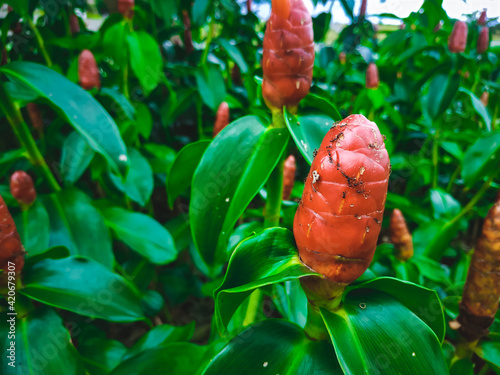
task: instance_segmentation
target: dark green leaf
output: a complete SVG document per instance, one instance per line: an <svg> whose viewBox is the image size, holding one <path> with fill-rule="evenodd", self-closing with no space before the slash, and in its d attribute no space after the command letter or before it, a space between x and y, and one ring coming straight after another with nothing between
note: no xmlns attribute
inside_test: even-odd
<svg viewBox="0 0 500 375"><path fill-rule="evenodd" d="M106 375L122 362L122 358L127 351L127 348L120 342L116 340L111 340L97 337L93 337L85 340L82 340L78 348L82 356L85 363L85 368L93 375Z"/></svg>
<svg viewBox="0 0 500 375"><path fill-rule="evenodd" d="M41 306L25 317L15 316L15 335L9 336L9 329L11 325L4 322L0 325L0 333L3 338L0 342L0 348L3 354L0 361L3 374L54 374L81 375L85 374L79 355L71 343L70 336L61 319L51 308ZM15 357L9 358L11 342L15 341ZM6 320L13 317L5 317Z"/></svg>
<svg viewBox="0 0 500 375"><path fill-rule="evenodd" d="M444 113L451 103L458 90L460 83L460 76L457 74L452 75L443 73L439 73L431 81L426 94L422 96L422 108L425 115L431 122L437 120L440 115Z"/></svg>
<svg viewBox="0 0 500 375"><path fill-rule="evenodd" d="M168 264L177 258L177 252L173 239L169 232L160 224L152 218L144 214L130 211L121 208L116 207L103 210L103 215L107 224L113 231L118 239L122 241L132 249L146 258L152 263L161 265Z"/></svg>
<svg viewBox="0 0 500 375"><path fill-rule="evenodd" d="M191 185L191 182L196 169L205 151L210 144L211 140L200 140L200 141L189 144L179 151L171 168L167 180L167 188L169 205L172 209L175 199Z"/></svg>
<svg viewBox="0 0 500 375"><path fill-rule="evenodd" d="M173 0L167 0L169 1L161 0L151 0L151 6L153 10L158 17L162 18L165 24L170 24L172 20L173 15L177 14L177 2Z"/></svg>
<svg viewBox="0 0 500 375"><path fill-rule="evenodd" d="M174 161L176 156L176 152L171 148L162 144L149 143L149 144L144 145L144 150L148 153L152 155L152 157L148 156L148 160L152 168L154 173L159 173L164 174L168 173Z"/></svg>
<svg viewBox="0 0 500 375"><path fill-rule="evenodd" d="M111 241L108 230L101 215L91 204L90 198L80 191L76 189L68 189L58 193L43 197L43 202L49 214L51 228L49 246L66 246L72 255L80 255L89 257L101 263L107 267L112 268L114 261L114 256L112 250Z"/></svg>
<svg viewBox="0 0 500 375"><path fill-rule="evenodd" d="M460 91L465 93L469 95L471 99L472 103L473 106L476 112L480 115L484 122L488 131L491 131L491 118L485 106L482 102L474 93L467 89L463 87L460 87Z"/></svg>
<svg viewBox="0 0 500 375"><path fill-rule="evenodd" d="M307 298L300 284L299 280L290 280L280 284L273 284L274 291L273 295L275 296L274 301L283 317L292 322L302 327L305 326L307 318L307 307L308 303Z"/></svg>
<svg viewBox="0 0 500 375"><path fill-rule="evenodd" d="M49 245L49 241L50 227L48 214L45 208L41 202L37 201L27 210L21 212L16 218L16 225L25 249L28 253L27 257L30 257L42 253L48 249Z"/></svg>
<svg viewBox="0 0 500 375"><path fill-rule="evenodd" d="M283 228L270 228L241 242L235 250L229 262L228 268L222 285L215 291L216 309L216 317L220 330L224 330L236 309L255 289L263 286L311 275L319 275L309 268L302 264L299 258L293 235L290 231Z"/></svg>
<svg viewBox="0 0 500 375"><path fill-rule="evenodd" d="M192 19L195 24L202 25L204 24L208 15L209 9L211 2L208 0L195 0L195 1L192 7Z"/></svg>
<svg viewBox="0 0 500 375"><path fill-rule="evenodd" d="M95 151L91 148L86 140L77 132L72 132L66 139L63 146L62 151L60 169L61 176L66 184L71 185L78 181L89 165L94 157Z"/></svg>
<svg viewBox="0 0 500 375"><path fill-rule="evenodd" d="M224 48L230 57L238 66L243 74L249 73L248 72L248 66L243 56L240 51L236 45L231 44L231 42L225 39L219 37L218 41L219 45Z"/></svg>
<svg viewBox="0 0 500 375"><path fill-rule="evenodd" d="M113 60L115 66L116 63L117 68L124 68L128 61L127 48L123 47L127 45L127 36L130 32L129 29L129 25L125 22L117 22L106 29L104 33L103 42L103 48L106 52L106 55L110 56Z"/></svg>
<svg viewBox="0 0 500 375"><path fill-rule="evenodd" d="M196 81L200 96L204 103L213 110L216 111L221 102L226 98L226 89L224 80L220 70L220 67L212 64L208 64L196 72Z"/></svg>
<svg viewBox="0 0 500 375"><path fill-rule="evenodd" d="M101 95L110 97L113 101L114 105L112 108L113 111L116 112L119 119L124 119L125 117L132 121L135 119L135 113L136 113L135 109L127 98L120 92L119 92L117 88L112 88L104 87L100 89L99 94Z"/></svg>
<svg viewBox="0 0 500 375"><path fill-rule="evenodd" d="M312 107L318 109L323 113L329 116L332 120L337 121L341 121L342 117L340 113L336 107L329 101L322 97L309 93L304 99L301 103L308 107Z"/></svg>
<svg viewBox="0 0 500 375"><path fill-rule="evenodd" d="M140 294L128 281L91 259L80 257L69 257L62 259L45 259L34 265L24 279L25 287L20 293L46 304L71 311L86 316L104 319L115 322L130 322L144 319L140 306Z"/></svg>
<svg viewBox="0 0 500 375"><path fill-rule="evenodd" d="M431 203L432 203L434 214L434 219L448 218L452 218L460 212L461 208L460 203L449 194L442 189L439 188L435 189L431 189L430 192Z"/></svg>
<svg viewBox="0 0 500 375"><path fill-rule="evenodd" d="M137 31L129 34L126 38L129 50L131 67L146 93L147 94L156 88L156 87L161 80L161 76L163 73L163 61L158 44L154 38L144 31Z"/></svg>
<svg viewBox="0 0 500 375"><path fill-rule="evenodd" d="M321 313L330 334L339 361L345 373L350 374L448 374L448 369L438 339L431 329L411 311L388 294L370 289L358 289L348 292L340 309L334 312L321 309Z"/></svg>
<svg viewBox="0 0 500 375"><path fill-rule="evenodd" d="M114 170L123 174L127 168L128 162L127 152L115 122L99 103L87 92L58 73L44 66L29 62L16 61L3 66L0 70L11 79L20 82L29 87L54 106L66 119L86 140L94 150L104 156Z"/></svg>
<svg viewBox="0 0 500 375"><path fill-rule="evenodd" d="M250 202L263 186L268 177L277 164L288 142L288 132L282 128L268 128L256 117L246 116L232 123L222 130L206 150L193 178L191 193L190 209L191 227L194 241L204 261L209 265L215 262L224 263L227 259L226 247L228 239L236 222Z"/></svg>
<svg viewBox="0 0 500 375"><path fill-rule="evenodd" d="M325 374L338 375L342 373L331 345L328 341L311 341L297 325L281 320L273 319L263 321L251 326L230 341L226 346L210 363L203 373L205 375L235 374L244 375L266 375Z"/></svg>
<svg viewBox="0 0 500 375"><path fill-rule="evenodd" d="M482 135L468 148L464 156L462 164L462 176L466 185L470 187L476 182L489 175L496 170L500 156L500 131L494 131Z"/></svg>

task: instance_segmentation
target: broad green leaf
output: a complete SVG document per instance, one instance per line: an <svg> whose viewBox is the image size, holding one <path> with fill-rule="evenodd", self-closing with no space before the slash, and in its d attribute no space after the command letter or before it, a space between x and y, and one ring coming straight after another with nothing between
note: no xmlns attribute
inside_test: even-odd
<svg viewBox="0 0 500 375"><path fill-rule="evenodd" d="M19 292L31 298L49 305L75 312L75 313L93 318L98 318L116 322L130 322L144 319L143 313L140 308L140 296L135 287L123 278L91 259L82 257L70 257L62 259L45 259L34 265L24 279L25 287Z"/></svg>
<svg viewBox="0 0 500 375"><path fill-rule="evenodd" d="M169 232L164 227L151 217L141 213L129 211L118 207L102 210L107 226L112 229L118 239L122 241L135 251L150 261L155 264L162 265L167 264L175 260L177 256L177 250L173 239Z"/></svg>
<svg viewBox="0 0 500 375"><path fill-rule="evenodd" d="M153 169L153 173L163 174L167 174L172 166L174 162L176 156L176 152L174 149L162 144L150 143L143 146L148 158L149 163ZM150 154L151 156L147 155Z"/></svg>
<svg viewBox="0 0 500 375"><path fill-rule="evenodd" d="M69 333L65 327L62 319L53 309L41 306L24 317L18 316L13 316L15 320L15 335L9 336L9 329L11 325L4 322L0 325L0 333L3 338L0 342L0 348L3 354L0 359L0 365L2 369L2 374L8 375L21 374L53 374L84 375L85 372L78 353L71 343ZM9 358L11 341L15 341L15 357ZM5 321L13 317L5 315Z"/></svg>
<svg viewBox="0 0 500 375"><path fill-rule="evenodd" d="M295 279L306 276L319 275L301 263L292 233L288 230L283 228L270 228L241 242L234 251L229 263L223 282L214 294L216 305L216 318L220 330L224 331L232 316L238 307L253 290L263 286Z"/></svg>
<svg viewBox="0 0 500 375"><path fill-rule="evenodd" d="M418 269L421 274L428 279L444 285L447 287L451 287L449 271L443 267L440 263L434 260L428 258L422 255L418 255L411 259L411 261Z"/></svg>
<svg viewBox="0 0 500 375"><path fill-rule="evenodd" d="M243 74L249 73L248 72L248 66L243 56L240 51L236 45L231 44L231 42L223 38L220 38L217 40L220 46L224 48L230 57L238 66Z"/></svg>
<svg viewBox="0 0 500 375"><path fill-rule="evenodd" d="M348 288L351 290L360 288L377 290L386 293L410 310L428 326L432 329L440 341L443 341L445 333L445 324L442 306L439 298L436 292L413 283L403 281L388 277L382 277L362 283Z"/></svg>
<svg viewBox="0 0 500 375"><path fill-rule="evenodd" d="M192 7L192 19L195 24L199 25L203 25L205 22L208 15L209 9L211 2L210 0L195 0L195 1Z"/></svg>
<svg viewBox="0 0 500 375"><path fill-rule="evenodd" d="M441 259L443 253L448 247L450 242L456 235L459 229L459 224L446 219L441 219L432 221L420 226L413 234L413 241L416 256L422 254L431 259L437 260Z"/></svg>
<svg viewBox="0 0 500 375"><path fill-rule="evenodd" d="M334 124L334 122L328 115L309 115L296 117L290 114L285 110L284 115L287 126L296 144L306 161L311 165L314 158L314 153L320 146L325 136Z"/></svg>
<svg viewBox="0 0 500 375"><path fill-rule="evenodd" d="M246 116L232 123L222 130L206 150L193 178L191 193L190 209L191 226L194 242L202 257L209 266L214 263L224 263L228 256L226 249L228 239L236 222L250 202L260 190L279 161L289 139L287 129L267 127L256 117Z"/></svg>
<svg viewBox="0 0 500 375"><path fill-rule="evenodd" d="M309 93L303 100L300 104L306 107L311 107L315 108L319 110L323 113L329 116L332 120L337 121L341 121L342 117L340 113L336 107L329 101L322 97L314 94Z"/></svg>
<svg viewBox="0 0 500 375"><path fill-rule="evenodd" d="M58 73L44 66L35 63L15 61L1 67L0 71L7 75L10 79L21 83L28 87L46 100L57 109L60 114L82 135L94 150L104 156L114 171L124 174L128 165L128 159L126 149L114 120L90 94Z"/></svg>
<svg viewBox="0 0 500 375"><path fill-rule="evenodd" d="M207 351L207 346L200 346L189 343L173 343L149 349L141 352L139 354L124 361L116 368L111 373L111 375L130 375L131 373L135 375L149 375L164 371L171 375L196 375L201 373L201 371L206 365L210 358L205 355Z"/></svg>
<svg viewBox="0 0 500 375"><path fill-rule="evenodd" d="M26 257L25 262L25 270L42 260L50 258L51 259L60 259L65 258L70 256L69 250L63 246L58 246L49 248L44 251L38 254L32 256Z"/></svg>
<svg viewBox="0 0 500 375"><path fill-rule="evenodd" d="M130 162L130 166L124 182L123 182L121 177L110 173L110 177L114 185L121 191L125 193L128 197L142 206L146 205L150 198L154 188L153 173L151 167L148 162L140 152L133 148L129 149Z"/></svg>
<svg viewBox="0 0 500 375"><path fill-rule="evenodd" d="M190 324L183 326L172 326L167 324L163 324L155 327L149 331L132 347L128 351L123 357L123 360L133 357L146 350L155 348L159 346L168 344L169 343L189 341L193 335L195 327L194 321Z"/></svg>
<svg viewBox="0 0 500 375"><path fill-rule="evenodd" d="M71 255L82 255L93 259L101 263L108 268L113 268L114 260L109 232L100 213L91 205L91 199L79 190L73 188L57 193L42 197L46 209L49 215L51 231L50 234L49 246L63 246L67 247Z"/></svg>
<svg viewBox="0 0 500 375"><path fill-rule="evenodd" d="M153 10L158 17L162 18L166 25L171 23L172 18L177 12L177 2L173 0L166 1L164 0L153 0L150 2Z"/></svg>
<svg viewBox="0 0 500 375"><path fill-rule="evenodd" d="M448 218L452 218L460 212L461 206L459 202L452 196L440 188L435 189L430 189L430 197L433 209L434 215L434 219Z"/></svg>
<svg viewBox="0 0 500 375"><path fill-rule="evenodd" d="M482 135L469 147L465 153L462 164L462 176L466 185L470 188L473 184L494 172L498 164L498 160L500 157L500 131L497 131L486 133Z"/></svg>
<svg viewBox="0 0 500 375"><path fill-rule="evenodd" d="M150 35L143 31L138 31L128 34L126 38L128 44L131 67L146 93L147 94L156 88L161 79L161 75L163 74L163 61L157 41Z"/></svg>
<svg viewBox="0 0 500 375"><path fill-rule="evenodd" d="M204 103L213 110L216 111L221 102L226 98L226 88L224 80L220 70L220 67L212 64L208 64L196 71L196 80L199 93Z"/></svg>
<svg viewBox="0 0 500 375"><path fill-rule="evenodd" d="M307 307L308 303L307 298L300 284L299 280L290 280L283 283L273 285L273 300L283 317L303 328L305 326L307 318Z"/></svg>
<svg viewBox="0 0 500 375"><path fill-rule="evenodd" d="M460 82L460 77L458 74L438 73L431 81L427 92L423 95L421 100L422 104L422 109L425 116L432 122L438 119L439 116L444 113L451 103L459 88Z"/></svg>
<svg viewBox="0 0 500 375"><path fill-rule="evenodd" d="M113 100L114 104L111 109L116 112L119 119L127 118L132 121L135 119L136 110L135 109L130 102L121 92L119 92L117 88L112 88L104 87L100 89L99 94L103 96L107 96Z"/></svg>
<svg viewBox="0 0 500 375"><path fill-rule="evenodd" d="M67 185L71 185L78 181L94 158L95 152L84 138L76 130L67 137L63 145L60 164L59 168L62 178Z"/></svg>
<svg viewBox="0 0 500 375"><path fill-rule="evenodd" d="M463 92L469 95L473 106L478 115L480 115L484 122L487 130L491 132L491 118L485 106L482 102L474 93L467 89L463 87L460 87L459 91Z"/></svg>
<svg viewBox="0 0 500 375"><path fill-rule="evenodd" d="M147 106L143 103L140 102L136 104L136 117L135 126L137 127L138 131L145 139L149 139L153 128L153 120L151 112Z"/></svg>
<svg viewBox="0 0 500 375"><path fill-rule="evenodd" d="M102 44L107 56L110 56L113 60L114 65L117 69L125 67L128 61L127 48L123 47L127 45L127 37L130 32L129 25L127 22L117 22L106 29L104 33L103 40Z"/></svg>
<svg viewBox="0 0 500 375"><path fill-rule="evenodd" d="M407 198L397 194L388 191L386 202L386 209L392 209L396 208L401 209L405 216L409 218L419 224L425 223L430 220L430 215L419 205L413 203ZM391 161L393 160L391 157Z"/></svg>
<svg viewBox="0 0 500 375"><path fill-rule="evenodd" d="M500 369L500 341L497 336L495 339L491 340L486 339L481 341L476 348L475 351L477 355L495 366Z"/></svg>
<svg viewBox="0 0 500 375"><path fill-rule="evenodd" d="M211 140L200 140L200 141L189 144L179 151L171 168L167 180L167 187L169 206L172 208L176 198L186 190L191 184L194 173L200 162L205 151L210 144Z"/></svg>
<svg viewBox="0 0 500 375"><path fill-rule="evenodd" d="M385 293L371 289L356 289L351 291L345 296L341 308L334 312L320 309L322 315L333 343L340 364L345 374L382 374L386 375L395 374L415 375L428 374L447 374L448 370L439 341L433 331L410 310L391 296Z"/></svg>
<svg viewBox="0 0 500 375"><path fill-rule="evenodd" d="M301 328L289 322L276 319L270 319L252 325L229 342L223 350L212 360L204 371L203 375L235 374L244 375L253 375L258 374L267 375L324 374L339 375L344 373L340 368L331 344L327 341L314 341L309 339Z"/></svg>
<svg viewBox="0 0 500 375"><path fill-rule="evenodd" d="M15 218L17 228L28 257L30 257L41 253L47 250L49 246L49 240L50 228L48 212L40 201L36 201L28 210L23 211Z"/></svg>
<svg viewBox="0 0 500 375"><path fill-rule="evenodd" d="M85 364L86 370L93 375L106 375L122 362L122 358L127 351L127 348L120 342L116 340L112 340L96 337L92 337L80 342L78 349Z"/></svg>

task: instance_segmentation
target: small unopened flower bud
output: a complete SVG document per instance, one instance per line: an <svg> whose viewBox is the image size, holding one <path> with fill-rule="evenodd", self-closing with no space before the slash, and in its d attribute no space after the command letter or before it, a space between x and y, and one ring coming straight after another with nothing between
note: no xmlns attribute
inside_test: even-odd
<svg viewBox="0 0 500 375"><path fill-rule="evenodd" d="M481 13L479 18L478 21L478 25L483 26L485 26L487 21L487 9L484 9Z"/></svg>
<svg viewBox="0 0 500 375"><path fill-rule="evenodd" d="M222 102L219 106L216 114L216 118L213 131L213 138L215 138L221 130L222 131L229 123L230 117L230 113L228 103L226 102Z"/></svg>
<svg viewBox="0 0 500 375"><path fill-rule="evenodd" d="M346 63L346 53L343 51L339 53L339 60L341 64L341 65L345 65Z"/></svg>
<svg viewBox="0 0 500 375"><path fill-rule="evenodd" d="M69 22L70 28L72 35L80 33L80 28L79 19L77 15L73 14L71 14L69 18Z"/></svg>
<svg viewBox="0 0 500 375"><path fill-rule="evenodd" d="M10 190L12 195L17 201L20 205L24 206L28 206L32 204L36 199L37 195L34 185L33 181L30 175L23 171L17 171L12 174L10 181Z"/></svg>
<svg viewBox="0 0 500 375"><path fill-rule="evenodd" d="M98 67L94 56L90 50L86 49L80 53L78 64L78 68L79 80L81 87L87 90L94 88L100 88L101 84L100 79L100 75Z"/></svg>
<svg viewBox="0 0 500 375"><path fill-rule="evenodd" d="M135 5L135 1L133 0L118 0L118 12L123 15L124 18L128 18L129 19L133 18L134 12L133 10Z"/></svg>
<svg viewBox="0 0 500 375"><path fill-rule="evenodd" d="M466 23L462 21L457 21L454 26L451 34L449 38L448 45L450 52L455 53L460 53L464 52L466 47L467 41L468 31L468 27Z"/></svg>
<svg viewBox="0 0 500 375"><path fill-rule="evenodd" d="M391 241L394 245L397 253L396 254L397 258L402 261L406 261L412 257L414 252L413 247L412 237L407 225L406 221L402 213L399 209L394 209L391 215L389 229L390 227L390 233Z"/></svg>
<svg viewBox="0 0 500 375"><path fill-rule="evenodd" d="M294 155L289 155L287 159L285 160L283 174L284 178L283 183L283 200L289 200L294 186L295 181L296 165L296 161Z"/></svg>
<svg viewBox="0 0 500 375"><path fill-rule="evenodd" d="M366 71L366 88L371 89L375 89L379 87L379 76L378 69L375 63L370 63Z"/></svg>
<svg viewBox="0 0 500 375"><path fill-rule="evenodd" d="M484 91L482 94L480 99L483 104L485 107L488 106L489 100L489 93L488 91Z"/></svg>
<svg viewBox="0 0 500 375"><path fill-rule="evenodd" d="M489 28L485 26L481 29L479 36L478 35L477 48L477 53L480 54L484 53L488 48L489 46Z"/></svg>

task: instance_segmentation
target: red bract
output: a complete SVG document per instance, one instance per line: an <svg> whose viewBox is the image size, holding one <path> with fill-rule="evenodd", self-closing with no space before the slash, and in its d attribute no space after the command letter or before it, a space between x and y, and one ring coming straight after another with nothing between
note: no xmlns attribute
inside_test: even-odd
<svg viewBox="0 0 500 375"><path fill-rule="evenodd" d="M16 273L20 273L24 265L24 257L25 251L23 247L14 221L2 197L0 195L0 268L6 272L8 271L9 262L15 263L15 269Z"/></svg>
<svg viewBox="0 0 500 375"><path fill-rule="evenodd" d="M478 25L483 26L487 25L486 24L487 18L487 11L485 8L481 13L479 18L478 21Z"/></svg>
<svg viewBox="0 0 500 375"><path fill-rule="evenodd" d="M267 24L263 47L263 58L262 65L264 78L262 89L264 99L271 110L280 110L285 106L295 107L308 93L311 85L314 61L314 45L312 20L302 0L273 0L273 6L271 16Z"/></svg>
<svg viewBox="0 0 500 375"><path fill-rule="evenodd" d="M359 16L361 17L365 17L366 12L367 8L367 0L362 0L360 8L360 12Z"/></svg>
<svg viewBox="0 0 500 375"><path fill-rule="evenodd" d="M123 17L128 18L132 18L134 14L133 9L135 5L135 1L133 0L118 0L118 9L119 13L123 15Z"/></svg>
<svg viewBox="0 0 500 375"><path fill-rule="evenodd" d="M351 115L331 128L325 137L312 164L310 172L305 183L303 195L294 220L294 235L302 261L311 268L335 282L346 284L353 282L365 271L373 258L381 225L387 192L390 164L384 141L376 124L371 122L361 115Z"/></svg>
<svg viewBox="0 0 500 375"><path fill-rule="evenodd" d="M379 87L379 76L378 69L375 63L370 63L366 71L366 88L371 89L375 89Z"/></svg>
<svg viewBox="0 0 500 375"><path fill-rule="evenodd" d="M187 10L183 10L182 12L183 16L184 36L184 42L185 50L188 55L192 53L194 50L194 48L192 40L191 23L188 11Z"/></svg>
<svg viewBox="0 0 500 375"><path fill-rule="evenodd" d="M216 114L216 118L213 131L213 137L215 138L219 132L223 130L229 123L230 117L229 107L227 102L222 102L219 106Z"/></svg>
<svg viewBox="0 0 500 375"><path fill-rule="evenodd" d="M283 185L283 200L289 200L294 186L296 169L296 161L294 155L289 155L287 159L285 160L284 165L283 178L284 176Z"/></svg>
<svg viewBox="0 0 500 375"><path fill-rule="evenodd" d="M78 16L74 15L76 14L71 14L69 20L70 29L72 34L75 34L80 33L80 26Z"/></svg>
<svg viewBox="0 0 500 375"><path fill-rule="evenodd" d="M399 209L394 209L391 215L390 220L390 225L389 225L391 241L394 245L396 250L396 255L400 260L405 261L409 259L413 256L414 251L413 246L412 237L407 225L406 221L402 213Z"/></svg>
<svg viewBox="0 0 500 375"><path fill-rule="evenodd" d="M80 54L78 62L78 68L79 80L81 87L87 90L94 88L100 88L101 83L99 70L94 56L90 50L84 49Z"/></svg>
<svg viewBox="0 0 500 375"><path fill-rule="evenodd" d="M466 23L462 21L457 21L454 26L451 34L449 38L448 44L450 52L455 53L461 53L465 51L466 45L467 43L468 27Z"/></svg>
<svg viewBox="0 0 500 375"><path fill-rule="evenodd" d="M42 130L43 128L43 120L38 105L35 103L31 103L31 102L26 105L27 111L29 116L33 127L38 130Z"/></svg>
<svg viewBox="0 0 500 375"><path fill-rule="evenodd" d="M480 32L477 43L477 54L481 54L487 50L489 46L489 28L487 27L483 27Z"/></svg>
<svg viewBox="0 0 500 375"><path fill-rule="evenodd" d="M37 195L36 191L34 187L33 181L30 175L23 171L17 171L12 174L10 181L10 190L13 197L17 200L20 205L31 205L36 199Z"/></svg>

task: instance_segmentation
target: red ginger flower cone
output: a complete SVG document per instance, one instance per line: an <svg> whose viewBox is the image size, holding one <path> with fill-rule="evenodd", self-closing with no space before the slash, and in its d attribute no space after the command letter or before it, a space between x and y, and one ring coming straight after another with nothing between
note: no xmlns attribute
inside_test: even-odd
<svg viewBox="0 0 500 375"><path fill-rule="evenodd" d="M23 247L14 221L2 197L0 195L0 269L8 272L9 261L15 264L15 272L20 273L24 265L24 257L25 251Z"/></svg>
<svg viewBox="0 0 500 375"><path fill-rule="evenodd" d="M302 0L273 0L271 17L268 22L264 39L262 67L264 79L262 89L264 99L269 108L274 111L281 111L284 106L295 107L308 93L311 85L315 53L313 29L311 17Z"/></svg>
<svg viewBox="0 0 500 375"><path fill-rule="evenodd" d="M462 21L457 21L454 26L451 34L449 38L448 45L450 52L455 53L460 53L464 52L466 47L467 41L468 31L468 27L466 23Z"/></svg>
<svg viewBox="0 0 500 375"><path fill-rule="evenodd" d="M283 173L284 177L283 184L283 197L282 195L283 200L289 200L294 186L295 181L296 165L296 161L294 155L289 155L287 159L285 160Z"/></svg>
<svg viewBox="0 0 500 375"><path fill-rule="evenodd" d="M479 18L478 21L478 25L483 26L487 25L486 24L487 18L487 11L485 8L481 13Z"/></svg>
<svg viewBox="0 0 500 375"><path fill-rule="evenodd" d="M130 19L133 18L134 13L133 9L135 5L135 1L133 0L118 0L118 12L123 15L123 17Z"/></svg>
<svg viewBox="0 0 500 375"><path fill-rule="evenodd" d="M76 34L80 33L80 26L78 16L74 15L76 14L71 14L69 19L69 23L71 32L73 35Z"/></svg>
<svg viewBox="0 0 500 375"><path fill-rule="evenodd" d="M379 76L378 69L375 63L370 63L366 71L366 83L365 81L366 88L371 89L375 89L379 87Z"/></svg>
<svg viewBox="0 0 500 375"><path fill-rule="evenodd" d="M100 79L100 75L98 67L94 56L90 50L84 49L80 54L78 62L78 70L79 80L81 87L87 90L94 88L100 88L101 84Z"/></svg>
<svg viewBox="0 0 500 375"><path fill-rule="evenodd" d="M30 175L23 171L17 171L12 174L10 181L10 190L13 197L17 200L19 204L25 206L30 205L36 200L37 194L34 185L33 181Z"/></svg>
<svg viewBox="0 0 500 375"><path fill-rule="evenodd" d="M230 114L229 107L227 102L222 102L219 106L216 114L216 118L213 131L213 138L214 138L229 124L230 118Z"/></svg>
<svg viewBox="0 0 500 375"><path fill-rule="evenodd" d="M405 261L409 259L413 256L414 251L413 247L412 236L409 230L405 219L402 213L399 209L394 209L391 215L390 220L390 225L389 225L391 241L394 245L397 252L396 257L402 261Z"/></svg>
<svg viewBox="0 0 500 375"><path fill-rule="evenodd" d="M373 258L381 225L387 192L390 164L384 141L376 124L371 122L361 115L351 115L331 128L325 137L312 164L311 169L306 181L302 199L295 216L293 231L302 261L312 269L338 284L349 284L363 274Z"/></svg>
<svg viewBox="0 0 500 375"><path fill-rule="evenodd" d="M473 254L465 285L462 299L460 303L460 313L457 320L460 324L460 333L469 341L474 341L488 334L489 327L493 322L499 306L500 290L500 201L497 202L489 211L482 228L482 233Z"/></svg>
<svg viewBox="0 0 500 375"><path fill-rule="evenodd" d="M184 43L186 54L190 55L193 51L194 53L194 48L192 40L191 23L191 22L188 11L187 10L183 10L182 12L183 16L184 36Z"/></svg>
<svg viewBox="0 0 500 375"><path fill-rule="evenodd" d="M484 53L488 48L489 46L489 28L487 27L483 27L480 32L477 43L477 53L480 54Z"/></svg>

